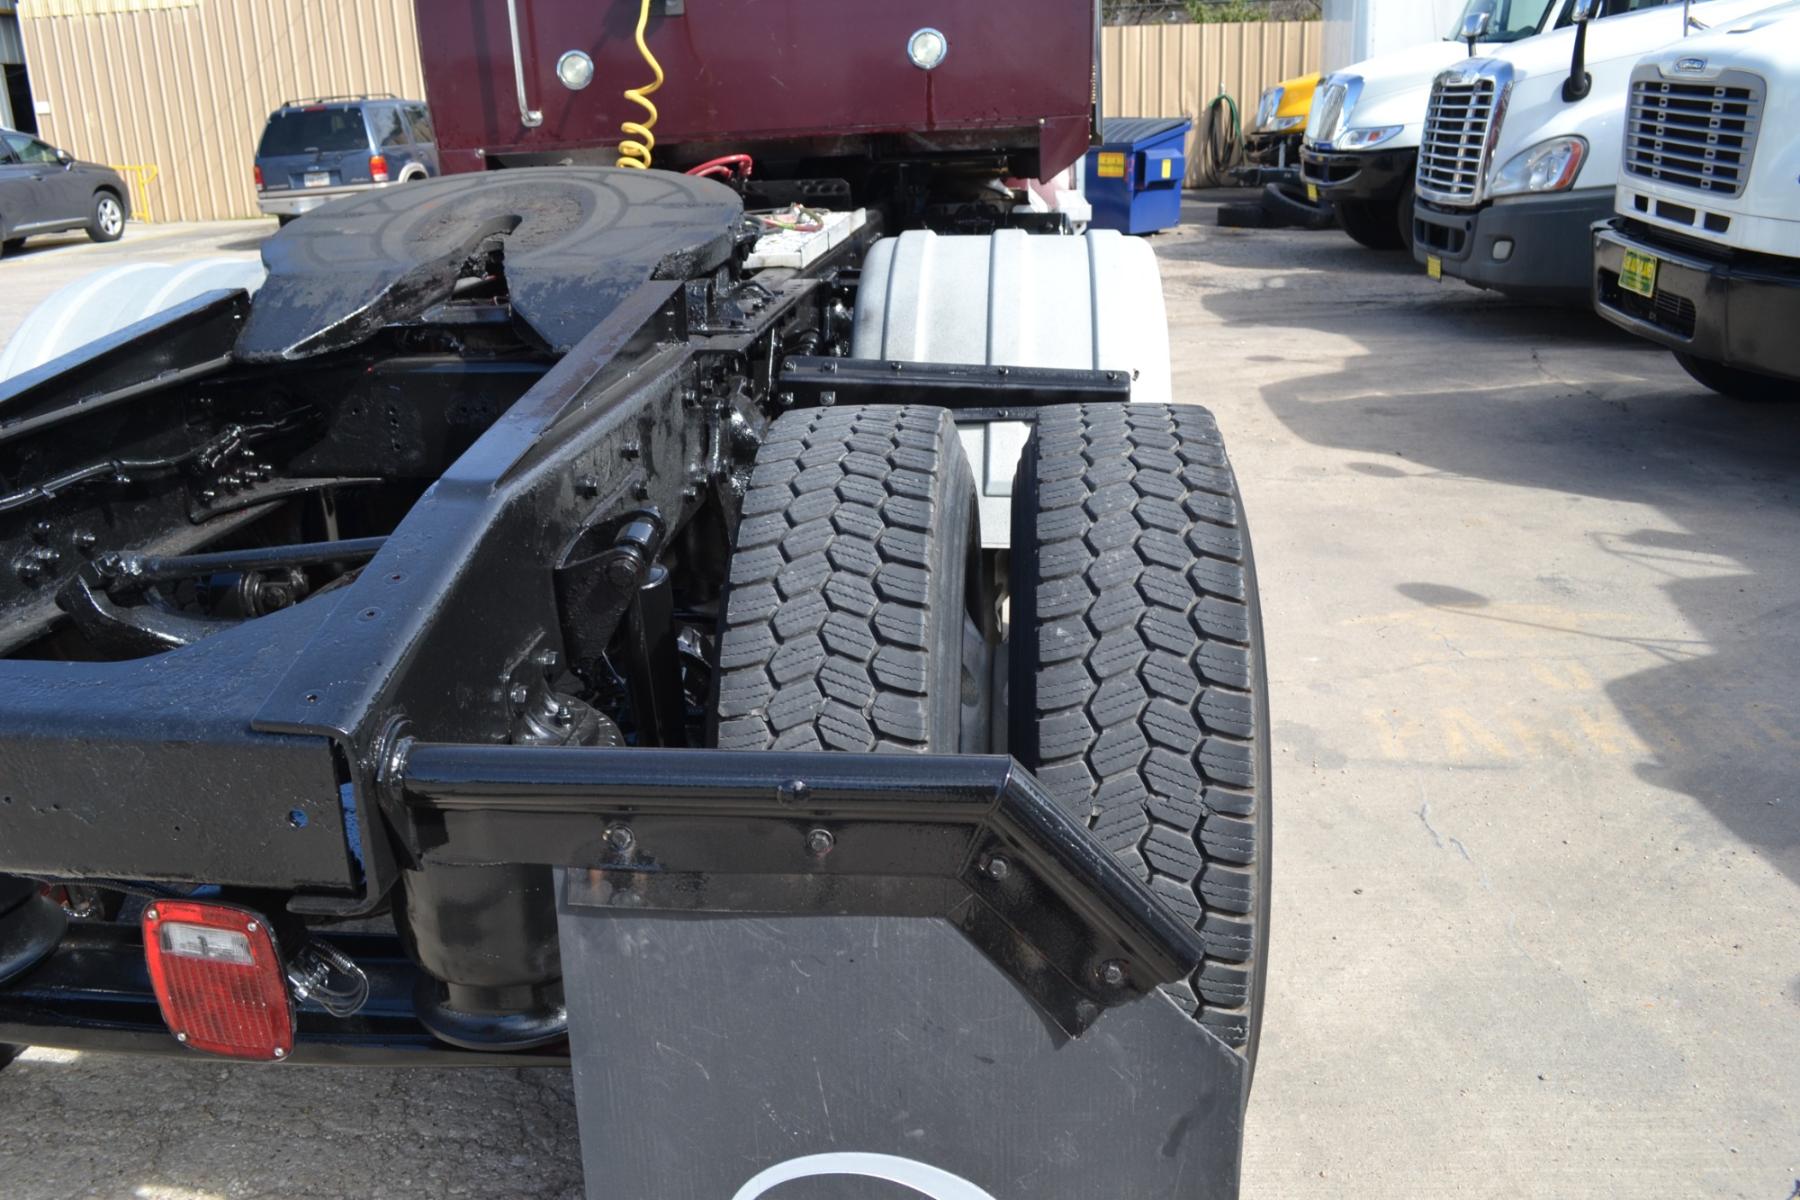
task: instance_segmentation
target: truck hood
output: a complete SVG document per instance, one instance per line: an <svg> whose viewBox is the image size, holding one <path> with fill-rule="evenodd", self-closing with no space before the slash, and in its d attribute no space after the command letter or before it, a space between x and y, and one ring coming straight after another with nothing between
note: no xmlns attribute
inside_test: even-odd
<svg viewBox="0 0 1800 1200"><path fill-rule="evenodd" d="M1773 89L1783 84L1800 83L1800 0L1792 0L1667 45L1644 59L1672 78L1685 75L1702 80L1722 69L1746 70L1763 76ZM1689 59L1700 59L1700 69L1691 71L1685 67ZM1791 92L1778 110L1772 102L1771 110L1780 111L1793 102ZM1706 9L1696 9L1697 15L1703 15Z"/></svg>
<svg viewBox="0 0 1800 1200"><path fill-rule="evenodd" d="M1800 141L1783 129L1783 119L1800 105L1800 3L1787 3L1658 49L1641 60L1642 67L1670 82L1710 84L1729 72L1737 82L1745 74L1762 80L1761 130L1751 143L1747 178L1739 195L1712 193L1638 173L1620 176L1618 198L1621 213L1694 237L1741 249L1792 256L1800 235L1800 212L1794 204L1794 180L1800 177ZM1727 228L1696 227L1690 218L1637 206L1644 195L1667 199L1679 208L1729 216Z"/></svg>
<svg viewBox="0 0 1800 1200"><path fill-rule="evenodd" d="M1618 175L1624 114L1632 71L1641 59L1662 47L1677 55L1689 54L1697 38L1682 39L1682 4L1674 4L1594 21L1589 25L1585 66L1593 81L1589 95L1575 103L1563 100L1562 87L1570 72L1575 30L1567 29L1517 43L1489 57L1512 65L1514 85L1491 161L1498 166L1517 154L1552 138L1575 134L1588 139L1589 152L1574 185L1579 189L1614 186ZM1692 6L1693 19L1717 29L1757 14L1792 11L1792 1L1777 4L1767 0L1702 0Z"/></svg>
<svg viewBox="0 0 1800 1200"><path fill-rule="evenodd" d="M1669 3L1658 7L1594 20L1588 28L1586 59L1590 73L1599 65L1622 60L1631 64L1659 47L1682 41L1682 3ZM1512 63L1518 80L1552 74L1565 79L1570 68L1576 29L1569 27L1497 48L1487 56ZM1766 0L1697 0L1692 7L1692 19L1711 29L1769 9L1788 10L1793 4ZM1596 75L1594 93L1602 92L1600 77ZM1623 98L1622 88L1613 99Z"/></svg>
<svg viewBox="0 0 1800 1200"><path fill-rule="evenodd" d="M1313 108L1314 115L1322 112L1318 101L1334 81L1360 79L1360 89L1353 101L1348 102L1327 130L1317 121L1308 121L1306 139L1325 148L1347 129L1402 125L1403 132L1381 144L1382 150L1417 146L1432 79L1443 69L1468 56L1466 43L1439 40L1366 60L1321 79Z"/></svg>
<svg viewBox="0 0 1800 1200"><path fill-rule="evenodd" d="M1331 130L1317 130L1309 123L1306 140L1326 148L1347 129L1398 127L1400 132L1380 144L1379 150L1410 149L1418 146L1431 87L1439 72L1469 58L1468 46L1460 41L1444 40L1365 60L1321 81L1321 97L1333 78L1356 77L1362 81L1359 96ZM1615 107L1623 101L1623 80L1639 57L1682 36L1682 3L1672 2L1659 7L1594 20L1588 29L1587 64L1596 81L1589 101L1602 97ZM1575 30L1570 27L1506 43L1477 43L1476 56L1512 62L1520 89L1529 79L1557 81L1554 88L1538 87L1533 91L1558 91L1570 68ZM1693 19L1711 28L1771 9L1786 11L1793 4L1764 0L1696 0L1692 8ZM1594 69L1610 60L1623 65L1616 73ZM1612 92L1606 91L1605 78L1615 73L1620 81ZM1525 98L1516 88L1513 101L1514 113Z"/></svg>

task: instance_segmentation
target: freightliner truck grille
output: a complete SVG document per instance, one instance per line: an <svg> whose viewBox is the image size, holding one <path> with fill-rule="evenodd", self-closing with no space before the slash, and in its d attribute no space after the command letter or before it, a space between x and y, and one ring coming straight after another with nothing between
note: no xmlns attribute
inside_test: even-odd
<svg viewBox="0 0 1800 1200"><path fill-rule="evenodd" d="M1632 80L1624 152L1624 169L1629 175L1728 197L1740 194L1747 181L1763 105L1764 87L1762 79L1742 73L1727 73L1712 81L1665 80L1654 65L1636 71Z"/></svg>
<svg viewBox="0 0 1800 1200"><path fill-rule="evenodd" d="M1438 75L1430 97L1418 160L1417 192L1428 200L1452 206L1472 206L1479 203L1496 130L1510 89L1511 66L1486 60L1475 60Z"/></svg>

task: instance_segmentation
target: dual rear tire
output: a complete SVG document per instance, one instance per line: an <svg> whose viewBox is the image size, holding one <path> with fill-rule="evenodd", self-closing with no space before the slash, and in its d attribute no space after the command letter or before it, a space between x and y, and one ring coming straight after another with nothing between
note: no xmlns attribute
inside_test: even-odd
<svg viewBox="0 0 1800 1200"><path fill-rule="evenodd" d="M1254 1062L1266 971L1270 830L1266 679L1254 568L1235 483L1213 419L1203 408L1172 405L1091 405L1043 409L1014 483L1005 713L993 721L983 702L996 693L997 596L986 587L978 549L973 478L948 411L925 407L845 407L792 412L778 419L758 454L732 561L721 634L717 744L726 749L977 752L1006 748L1206 940L1207 958L1191 978L1164 988L1167 999Z"/></svg>

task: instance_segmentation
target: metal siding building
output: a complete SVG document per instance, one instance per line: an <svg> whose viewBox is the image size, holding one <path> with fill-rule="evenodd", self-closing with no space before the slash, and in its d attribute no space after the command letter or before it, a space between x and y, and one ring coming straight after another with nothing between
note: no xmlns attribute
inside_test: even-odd
<svg viewBox="0 0 1800 1200"><path fill-rule="evenodd" d="M155 181L133 187L156 221L257 216L252 171L254 150L268 114L287 99L383 91L420 99L424 89L412 0L19 0L19 15L41 137L87 160L155 169Z"/></svg>

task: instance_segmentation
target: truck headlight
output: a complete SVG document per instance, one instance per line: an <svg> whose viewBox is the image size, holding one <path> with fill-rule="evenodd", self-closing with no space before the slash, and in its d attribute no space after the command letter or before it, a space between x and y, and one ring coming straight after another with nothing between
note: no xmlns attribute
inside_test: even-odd
<svg viewBox="0 0 1800 1200"><path fill-rule="evenodd" d="M1309 142L1330 150L1339 130L1347 126L1359 99L1364 83L1361 76L1350 74L1333 74L1322 80L1315 90L1307 119L1305 138Z"/></svg>
<svg viewBox="0 0 1800 1200"><path fill-rule="evenodd" d="M1283 96L1284 89L1277 85L1268 89L1261 95L1252 127L1252 132L1262 132L1274 128L1273 121Z"/></svg>
<svg viewBox="0 0 1800 1200"><path fill-rule="evenodd" d="M1513 194L1554 192L1568 189L1574 183L1588 150L1588 144L1583 137L1569 136L1550 140L1529 148L1511 158L1495 172L1488 194L1495 196Z"/></svg>
<svg viewBox="0 0 1800 1200"><path fill-rule="evenodd" d="M1404 126L1387 126L1352 129L1345 131L1336 144L1338 149L1347 150L1362 150L1375 147L1393 138L1403 130Z"/></svg>

